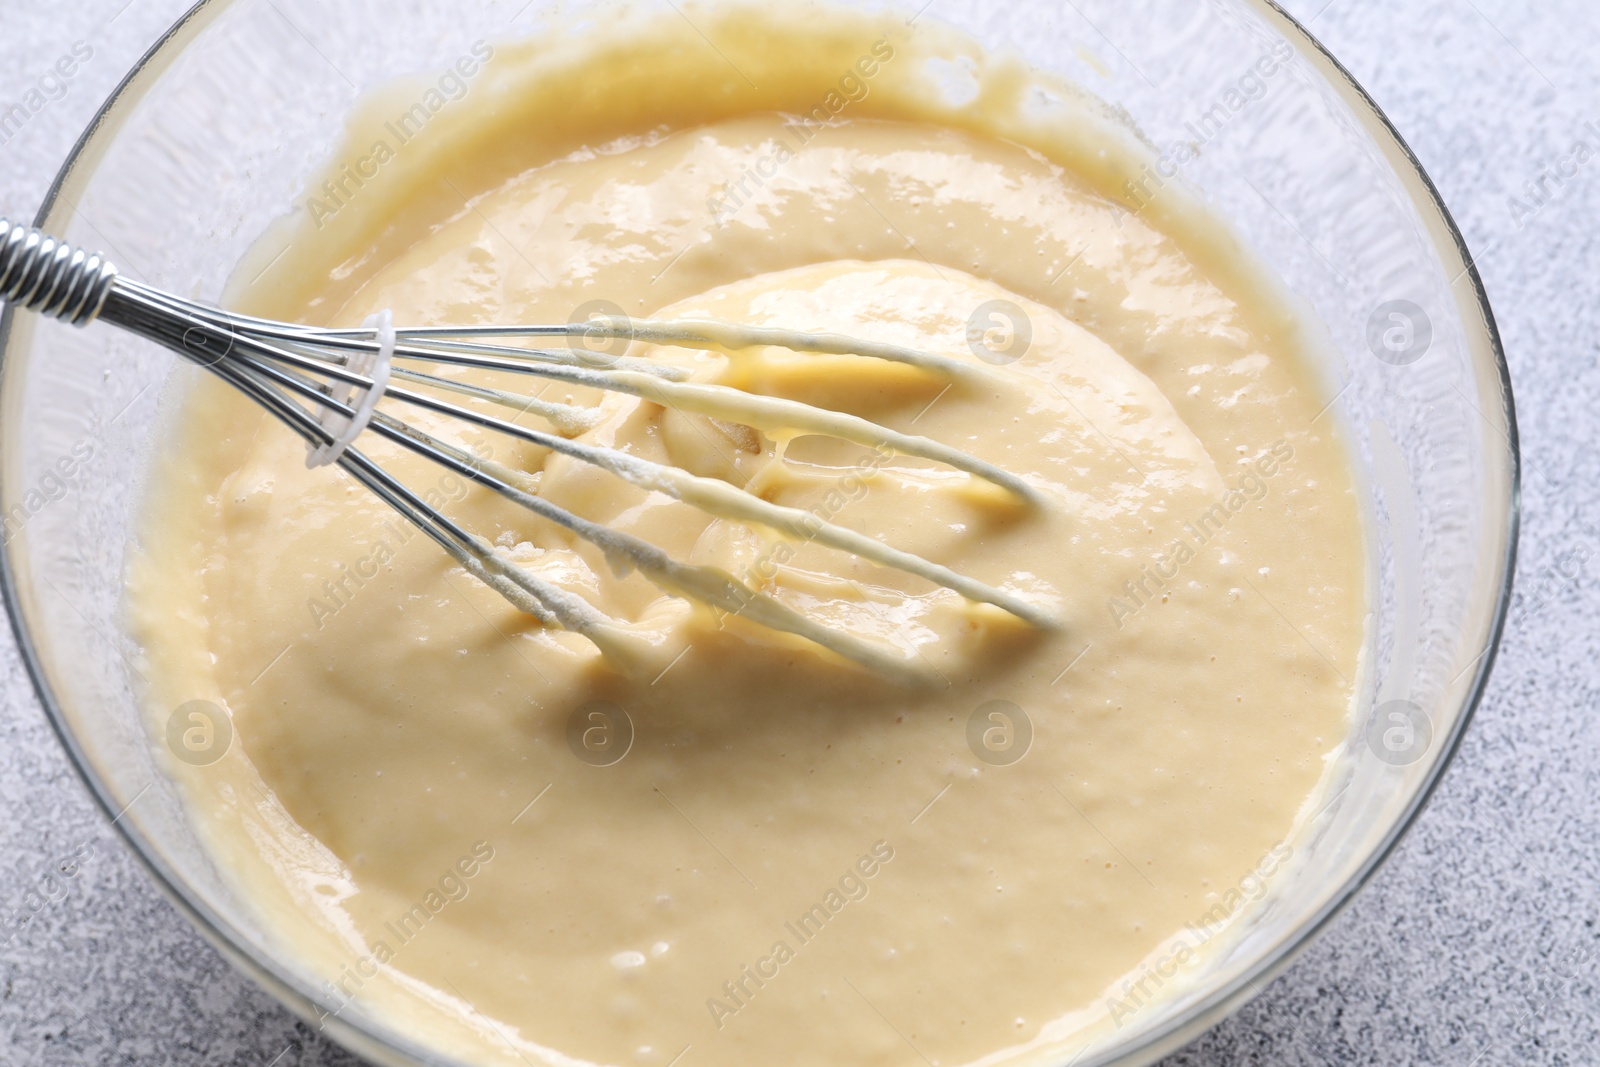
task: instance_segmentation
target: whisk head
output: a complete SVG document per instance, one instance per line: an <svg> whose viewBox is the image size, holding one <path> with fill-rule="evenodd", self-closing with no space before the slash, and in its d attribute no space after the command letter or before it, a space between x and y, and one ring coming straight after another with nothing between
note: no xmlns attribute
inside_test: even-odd
<svg viewBox="0 0 1600 1067"><path fill-rule="evenodd" d="M981 377L986 370L936 353L840 335L702 320L650 321L615 315L584 322L526 326L396 328L385 312L358 328L322 329L257 318L183 300L117 274L111 264L0 219L0 299L83 326L98 317L163 345L238 388L308 441L308 465L336 464L428 535L467 571L540 622L584 634L607 652L621 647L616 624L587 601L523 568L424 499L354 445L363 433L388 440L482 486L598 548L617 573L639 572L663 590L805 639L886 673L906 674L903 662L871 642L821 624L720 569L682 562L646 541L584 518L540 496L535 477L484 457L394 415L400 404L512 437L597 467L641 489L665 494L715 517L766 528L785 538L817 543L920 578L1044 628L1054 625L1048 612L1020 597L802 510L769 502L732 484L578 439L599 417L599 411L443 376L440 368L474 368L626 394L669 408L771 432L828 435L879 451L935 461L987 482L1028 505L1038 502L1035 491L1019 477L960 450L843 412L692 379L682 366L625 355L598 357L575 342L596 339L732 351L760 346L898 362L953 379ZM546 420L551 429L528 427L460 401L475 400Z"/></svg>

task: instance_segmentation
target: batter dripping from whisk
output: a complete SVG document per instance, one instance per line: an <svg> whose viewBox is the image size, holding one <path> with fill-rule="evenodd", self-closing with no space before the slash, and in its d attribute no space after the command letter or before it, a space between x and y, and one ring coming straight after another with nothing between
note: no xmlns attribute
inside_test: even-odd
<svg viewBox="0 0 1600 1067"><path fill-rule="evenodd" d="M1361 534L1348 474L1292 314L1211 222L1172 202L1134 215L1114 202L1120 148L1090 125L1029 127L1016 72L977 56L978 100L941 104L923 59L975 52L931 27L891 41L866 22L738 14L700 24L750 81L732 75L692 28L671 20L561 53L502 46L471 97L394 160L322 230L303 226L289 254L237 299L251 312L348 327L385 308L403 325L560 322L600 300L632 316L831 330L945 354L980 372L956 379L885 361L757 348L735 353L637 344L625 352L756 393L796 399L946 442L1021 478L1040 495L1035 507L957 471L817 436L786 437L612 393L553 385L541 399L595 409L578 438L713 478L895 545L1049 609L1053 629L816 544L719 519L528 443L418 418L483 458L524 473L540 496L692 562L720 567L828 626L890 648L936 682L914 690L806 642L664 594L640 574L616 575L592 548L382 442L362 446L522 564L623 621L648 669L622 671L581 637L536 625L419 538L396 539L385 506L333 471L306 469L301 442L211 381L186 390L172 460L154 472L144 550L130 572L130 617L146 651L155 714L199 698L228 709L238 741L218 764L181 770L220 856L327 986L326 1011L373 1011L427 1043L480 1062L668 1063L687 1045L696 1063L907 1063L916 1059L887 1017L936 1063L1064 1048L1128 996L1119 983L1282 845L1342 735L1363 629ZM843 70L871 89L835 112L827 103ZM799 123L822 100L833 121Z"/></svg>

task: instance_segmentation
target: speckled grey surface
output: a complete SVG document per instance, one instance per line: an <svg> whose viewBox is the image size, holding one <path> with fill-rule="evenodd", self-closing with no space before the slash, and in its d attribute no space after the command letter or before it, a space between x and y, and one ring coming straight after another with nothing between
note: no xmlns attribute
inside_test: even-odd
<svg viewBox="0 0 1600 1067"><path fill-rule="evenodd" d="M1302 958L1242 1011L1166 1062L1168 1067L1234 1064L1600 1064L1600 687L1600 459L1595 449L1600 373L1600 9L1589 0L1306 0L1289 3L1379 101L1430 171L1476 254L1511 360L1525 455L1524 530L1518 602L1486 700L1454 766L1410 837L1360 898ZM89 801L46 724L7 631L0 643L0 1064L349 1065L357 1061L311 1033L222 961L158 894ZM0 0L0 103L19 101L79 41L94 53L10 139L0 132L0 211L30 215L83 124L138 56L187 5L181 0ZM1545 181L1539 207L1525 186L1559 170L1580 140L1597 150L1573 175ZM1556 561L1583 557L1574 579L1556 572Z"/></svg>

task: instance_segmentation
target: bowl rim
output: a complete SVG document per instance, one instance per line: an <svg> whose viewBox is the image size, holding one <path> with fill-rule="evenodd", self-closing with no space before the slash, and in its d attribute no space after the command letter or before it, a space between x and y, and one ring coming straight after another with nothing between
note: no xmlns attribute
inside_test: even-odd
<svg viewBox="0 0 1600 1067"><path fill-rule="evenodd" d="M1477 314L1475 322L1461 315L1466 336L1478 334L1498 376L1506 443L1507 499L1500 583L1485 642L1453 728L1411 801L1357 868L1297 930L1231 979L1129 1044L1082 1060L1078 1067L1148 1063L1179 1048L1222 1021L1260 993L1304 952L1372 879L1416 823L1454 759L1483 698L1500 649L1510 605L1519 545L1522 461L1511 378L1503 345L1476 261L1434 182L1388 116L1342 63L1277 0L1239 0L1286 39L1296 41L1323 81L1340 95L1376 142L1386 139L1408 166L1390 166L1420 217L1433 216L1447 239L1430 241L1442 262L1457 261ZM198 932L239 970L304 1020L359 1053L384 1057L397 1053L419 1064L466 1067L398 1033L376 1016L322 1014L318 992L279 960L256 953L238 927L189 893L183 881L122 816L133 802L120 807L88 760L58 702L28 630L17 587L11 546L0 546L0 590L20 656L51 727L78 777L155 885ZM114 113L139 97L148 77L158 77L169 54L178 55L192 32L234 4L235 0L198 0L143 53L100 106L70 150L46 192L33 224L42 228L81 166L94 164L101 137ZM16 310L0 304L0 372L6 365Z"/></svg>

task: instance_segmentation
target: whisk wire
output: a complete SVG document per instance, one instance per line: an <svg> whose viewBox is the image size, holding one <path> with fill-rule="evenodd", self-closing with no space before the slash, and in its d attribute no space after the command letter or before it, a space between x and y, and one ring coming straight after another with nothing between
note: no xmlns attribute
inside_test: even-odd
<svg viewBox="0 0 1600 1067"><path fill-rule="evenodd" d="M377 317L358 328L323 329L247 316L187 301L117 274L110 263L0 218L0 301L84 326L98 317L162 345L232 384L306 440L312 463L334 463L443 548L464 570L541 623L582 634L606 651L623 649L624 630L583 598L540 577L418 495L353 443L370 432L469 480L594 546L619 575L636 570L663 590L805 639L883 672L905 675L905 663L875 643L830 628L717 568L680 562L657 546L574 513L539 494L540 478L483 457L378 408L379 401L401 404L545 448L723 519L769 530L783 538L816 543L916 576L1045 628L1055 624L1048 612L1027 600L798 508L775 504L725 482L576 438L603 417L602 409L554 402L402 365L407 363L511 373L632 396L666 407L763 429L778 437L824 434L875 449L933 460L1003 488L1025 503L1039 499L1031 485L1001 468L929 438L903 433L851 414L693 379L683 366L625 355L597 358L574 342L597 337L732 352L759 346L888 360L957 379L976 380L984 370L935 353L823 332L802 332L701 320L662 321L613 318L561 325L395 328ZM489 403L546 419L556 432L522 425L418 389ZM486 340L565 338L569 348L525 348Z"/></svg>

